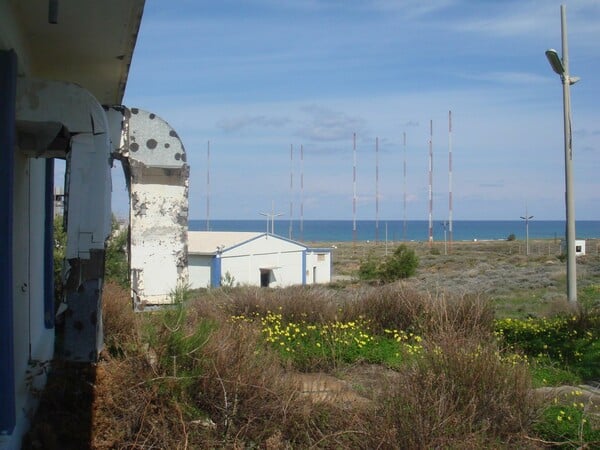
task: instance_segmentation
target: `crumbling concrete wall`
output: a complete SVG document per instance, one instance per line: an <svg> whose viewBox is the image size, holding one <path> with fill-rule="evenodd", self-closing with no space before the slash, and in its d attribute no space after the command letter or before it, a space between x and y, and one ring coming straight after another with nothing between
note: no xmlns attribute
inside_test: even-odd
<svg viewBox="0 0 600 450"><path fill-rule="evenodd" d="M131 292L135 307L140 310L147 306L172 303L173 299L171 294L180 286L188 285L187 242L188 218L188 192L189 168L184 147L178 135L168 123L155 114L135 108L119 108L123 119L120 145L113 155L122 161L130 196L130 239L129 248Z"/></svg>

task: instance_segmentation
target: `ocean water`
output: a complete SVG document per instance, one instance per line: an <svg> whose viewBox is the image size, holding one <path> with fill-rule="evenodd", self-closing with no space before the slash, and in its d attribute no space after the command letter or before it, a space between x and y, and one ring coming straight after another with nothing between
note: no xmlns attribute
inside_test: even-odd
<svg viewBox="0 0 600 450"><path fill-rule="evenodd" d="M337 242L352 241L354 237L352 220L303 220L302 227L299 220L293 220L290 228L290 220L274 220L274 230L275 234L298 241L313 242ZM377 228L374 220L356 220L356 240L361 241L404 241L427 241L429 233L428 221L424 220L400 220L380 220ZM524 240L526 235L525 221L495 221L455 220L453 224L453 241L494 240L504 240L512 233L517 239ZM565 234L565 221L542 221L530 220L529 227L529 239L562 239ZM267 220L210 220L210 231L250 231L263 232L267 231ZM578 239L600 238L600 221L576 221L576 234ZM450 238L448 226L440 221L433 221L433 241L443 241ZM190 231L205 231L207 226L206 220L189 220Z"/></svg>

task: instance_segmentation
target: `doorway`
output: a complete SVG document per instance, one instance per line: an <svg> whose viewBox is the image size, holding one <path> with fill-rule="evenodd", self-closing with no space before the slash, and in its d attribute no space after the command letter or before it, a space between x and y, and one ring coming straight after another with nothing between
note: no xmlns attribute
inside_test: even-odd
<svg viewBox="0 0 600 450"><path fill-rule="evenodd" d="M268 269L261 269L260 272L260 286L263 287L269 287L271 280L271 273L272 271Z"/></svg>

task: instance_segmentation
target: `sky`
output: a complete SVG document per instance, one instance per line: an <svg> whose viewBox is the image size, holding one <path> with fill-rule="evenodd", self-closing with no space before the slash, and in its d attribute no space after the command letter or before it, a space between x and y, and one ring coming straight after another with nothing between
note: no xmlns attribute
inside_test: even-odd
<svg viewBox="0 0 600 450"><path fill-rule="evenodd" d="M517 220L526 213L538 220L559 220L565 218L565 192L562 85L543 53L553 47L561 54L560 1L546 0L491 1L457 0L219 0L147 0L123 104L153 112L167 121L181 136L190 166L190 219L205 220L210 199L209 219L262 219L260 212L272 212L299 219L301 203L305 219L353 219L354 186L356 188L356 219L427 220L429 213L429 145L433 151L433 220L447 220L451 188L454 220ZM566 4L571 74L582 79L571 88L576 219L599 220L600 212L600 2L594 0L562 1ZM113 170L113 211L124 218L127 214L127 196L121 170ZM353 181L353 137L356 133L356 185ZM452 154L452 178L449 182L449 150ZM449 134L448 112L452 110L452 130ZM210 141L210 165L206 156Z"/></svg>

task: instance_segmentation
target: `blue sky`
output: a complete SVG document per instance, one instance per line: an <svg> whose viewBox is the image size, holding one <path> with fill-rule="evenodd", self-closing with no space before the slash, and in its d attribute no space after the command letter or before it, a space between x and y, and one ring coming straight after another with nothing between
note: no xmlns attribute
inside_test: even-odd
<svg viewBox="0 0 600 450"><path fill-rule="evenodd" d="M518 219L526 210L537 219L564 219L564 172L562 91L559 77L550 68L543 51L552 47L561 52L560 1L372 0L249 0L245 1L147 0L123 104L154 112L169 122L183 139L191 168L190 191L190 219L206 219L206 183L207 143L210 139L210 219L261 219L259 213L273 209L289 218L291 200L295 219L300 215L300 145L304 146L304 219L352 219L352 135L357 134L357 218L375 219L375 139L379 137L379 217L386 220L404 218L403 133L407 136L406 218L428 219L428 159L429 125L433 120L433 218L438 221L448 218L448 111L452 110L453 198L455 219ZM572 87L574 166L577 219L600 219L600 3L596 0L567 1L570 71L582 80ZM113 208L118 215L126 216L127 197L119 170L114 172ZM290 169L293 173L293 186L290 190ZM290 162L290 144L295 152Z"/></svg>

